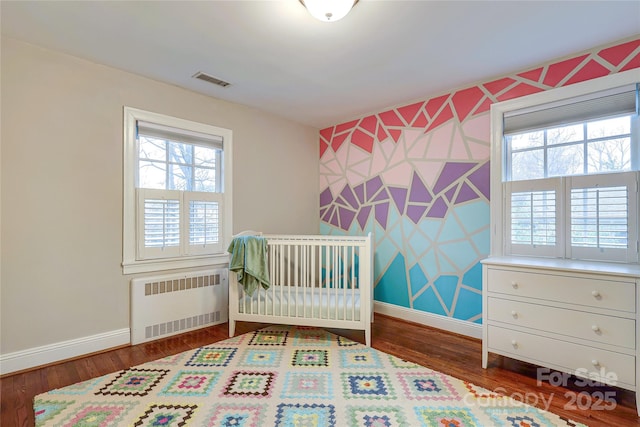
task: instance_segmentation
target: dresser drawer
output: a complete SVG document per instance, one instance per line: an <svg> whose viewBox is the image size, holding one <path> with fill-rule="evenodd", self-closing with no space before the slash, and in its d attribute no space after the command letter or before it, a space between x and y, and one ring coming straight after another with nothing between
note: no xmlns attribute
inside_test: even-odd
<svg viewBox="0 0 640 427"><path fill-rule="evenodd" d="M500 298L488 297L488 320L496 321L579 338L612 345L635 349L635 319L622 318L618 317L601 315L588 312L551 307L538 304L515 301Z"/></svg>
<svg viewBox="0 0 640 427"><path fill-rule="evenodd" d="M520 332L488 324L487 330L488 350L514 358L545 366L549 366L561 368L566 371L572 373L579 369L583 372L595 375L608 375L615 374L617 381L631 386L635 386L635 357L633 356L566 342L559 339L548 338L532 334Z"/></svg>
<svg viewBox="0 0 640 427"><path fill-rule="evenodd" d="M631 281L620 281L586 278L570 276L506 270L489 267L487 271L487 290L491 292L535 298L539 299L629 312L634 313L636 309L635 302L635 283Z"/></svg>

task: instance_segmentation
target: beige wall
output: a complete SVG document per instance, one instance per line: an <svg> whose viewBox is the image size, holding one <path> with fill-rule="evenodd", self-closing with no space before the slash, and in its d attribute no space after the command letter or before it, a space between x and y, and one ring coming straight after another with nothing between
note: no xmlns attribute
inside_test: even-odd
<svg viewBox="0 0 640 427"><path fill-rule="evenodd" d="M250 228L272 233L316 233L319 227L318 210L318 183L317 130L247 107L200 95L193 92L3 37L1 64L1 206L0 352L4 354L129 327L128 277L122 274L122 109L124 105L231 129L233 133L234 232Z"/></svg>

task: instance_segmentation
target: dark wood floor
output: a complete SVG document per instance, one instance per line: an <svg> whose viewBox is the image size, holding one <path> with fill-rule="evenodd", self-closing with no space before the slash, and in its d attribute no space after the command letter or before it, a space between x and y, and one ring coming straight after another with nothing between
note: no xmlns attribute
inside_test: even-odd
<svg viewBox="0 0 640 427"><path fill-rule="evenodd" d="M481 344L479 340L466 337L376 314L373 326L373 347L385 352L470 382L493 391L498 391L542 408L550 401L550 411L590 426L640 426L636 411L634 393L615 388L603 388L584 390L571 385L567 388L554 386L548 383L537 384L535 366L494 355L490 356L488 370L481 369ZM5 427L34 426L33 397L38 394L136 365L222 340L227 338L227 323L145 344L129 346L0 378L1 404L0 426ZM332 332L363 343L364 339L362 332L331 329ZM236 328L237 334L253 331L267 325L241 322ZM615 402L602 401L603 396L614 396Z"/></svg>

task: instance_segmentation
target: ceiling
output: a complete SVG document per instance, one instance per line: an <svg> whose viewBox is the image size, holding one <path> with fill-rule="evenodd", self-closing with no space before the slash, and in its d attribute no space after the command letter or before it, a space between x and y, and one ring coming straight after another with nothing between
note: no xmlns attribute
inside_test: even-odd
<svg viewBox="0 0 640 427"><path fill-rule="evenodd" d="M1 1L0 6L2 34L222 99L255 107L320 129L387 108L429 98L451 90L530 68L552 60L640 34L640 1L438 1L360 0L348 16L334 23L323 23L311 17L298 0L222 1ZM191 78L200 70L232 84L224 88Z"/></svg>

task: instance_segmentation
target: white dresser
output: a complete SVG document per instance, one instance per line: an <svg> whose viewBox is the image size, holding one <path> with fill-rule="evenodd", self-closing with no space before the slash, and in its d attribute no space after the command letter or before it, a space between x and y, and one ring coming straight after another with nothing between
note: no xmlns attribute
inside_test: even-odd
<svg viewBox="0 0 640 427"><path fill-rule="evenodd" d="M640 383L640 359L638 355L640 328L638 324L640 266L634 265L552 259L513 257L494 257L483 260L483 346L482 365L486 369L490 352L560 371L612 384L625 389L636 391L636 402L640 412L640 394L637 387Z"/></svg>

